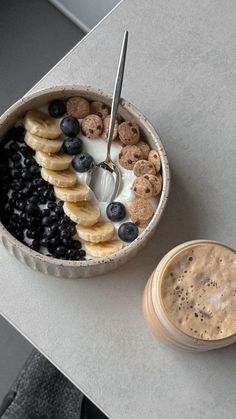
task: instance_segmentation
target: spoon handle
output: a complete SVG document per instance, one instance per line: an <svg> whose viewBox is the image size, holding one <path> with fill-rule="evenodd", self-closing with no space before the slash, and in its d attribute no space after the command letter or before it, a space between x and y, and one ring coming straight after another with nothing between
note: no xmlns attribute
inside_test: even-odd
<svg viewBox="0 0 236 419"><path fill-rule="evenodd" d="M110 119L108 135L107 153L107 157L106 159L107 161L111 161L110 151L112 142L113 136L114 127L118 109L119 104L123 80L125 64L127 47L128 39L128 31L125 31L124 34L119 62L117 72L114 89L113 93Z"/></svg>

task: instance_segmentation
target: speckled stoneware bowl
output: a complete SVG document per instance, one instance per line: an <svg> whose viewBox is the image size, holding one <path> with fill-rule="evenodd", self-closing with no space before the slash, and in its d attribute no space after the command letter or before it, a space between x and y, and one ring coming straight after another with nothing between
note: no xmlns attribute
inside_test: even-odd
<svg viewBox="0 0 236 419"><path fill-rule="evenodd" d="M119 114L126 120L131 120L135 122L139 125L141 131L151 147L157 150L160 156L162 164L163 187L158 206L154 215L148 227L141 233L137 239L120 251L111 256L87 261L74 261L62 260L49 257L32 250L20 242L9 233L4 226L0 223L0 234L3 244L7 250L19 260L35 270L48 274L60 277L91 277L103 274L115 269L126 262L137 254L140 249L142 249L155 230L160 220L166 205L169 193L170 179L169 167L167 157L163 146L157 133L145 117L130 103L122 98L119 110ZM90 100L95 100L102 101L111 106L111 96L99 89L95 89L89 86L59 86L39 91L22 98L7 110L0 118L0 141L11 126L15 124L27 111L41 106L50 101L56 99L64 99L73 96L82 96Z"/></svg>

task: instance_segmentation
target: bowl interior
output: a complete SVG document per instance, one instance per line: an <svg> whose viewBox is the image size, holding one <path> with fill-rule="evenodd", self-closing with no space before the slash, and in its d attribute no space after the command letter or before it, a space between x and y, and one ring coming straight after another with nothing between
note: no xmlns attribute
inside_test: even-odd
<svg viewBox="0 0 236 419"><path fill-rule="evenodd" d="M129 252L136 246L140 246L144 238L151 235L160 220L166 205L169 193L170 177L168 161L165 150L157 133L144 115L136 109L136 107L127 101L122 99L120 104L118 113L124 120L128 120L137 123L140 129L141 135L149 144L151 148L157 150L161 158L162 168L163 186L158 206L151 221L146 229L139 235L137 239L118 252L111 256L96 260L78 261L59 260L54 258L43 255L27 247L16 239L6 230L4 226L0 222L0 233L5 236L18 247L37 258L43 259L47 262L66 266L69 265L84 266L105 263L118 257L122 257L122 254ZM47 89L25 96L8 109L0 118L0 145L4 145L4 135L18 120L22 118L27 111L40 107L55 99L66 99L73 96L82 96L89 100L96 100L101 101L111 106L112 97L101 90L93 88L89 86L63 86L61 87L55 87Z"/></svg>

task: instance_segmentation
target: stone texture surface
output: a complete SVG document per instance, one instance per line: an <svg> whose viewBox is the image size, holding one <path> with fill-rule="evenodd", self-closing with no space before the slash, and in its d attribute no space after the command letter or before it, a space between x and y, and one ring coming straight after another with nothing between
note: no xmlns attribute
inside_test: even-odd
<svg viewBox="0 0 236 419"><path fill-rule="evenodd" d="M236 405L234 390L236 363L234 346L215 352L196 355L176 352L163 345L150 334L144 322L141 310L142 293L148 277L164 253L176 244L189 239L206 238L222 241L235 247L236 226L235 221L235 195L236 173L235 169L236 95L235 87L236 69L236 28L235 24L236 4L233 0L208 0L201 2L190 0L124 0L118 8L80 43L74 50L34 88L38 89L51 85L77 82L103 88L111 92L113 84L123 30L129 28L130 38L123 95L143 111L158 130L167 151L173 174L172 191L167 211L154 237L140 256L115 272L104 277L86 280L67 280L45 277L22 266L2 249L0 262L3 267L0 282L0 310L51 360L86 394L113 419L199 418L206 419L234 418Z"/></svg>

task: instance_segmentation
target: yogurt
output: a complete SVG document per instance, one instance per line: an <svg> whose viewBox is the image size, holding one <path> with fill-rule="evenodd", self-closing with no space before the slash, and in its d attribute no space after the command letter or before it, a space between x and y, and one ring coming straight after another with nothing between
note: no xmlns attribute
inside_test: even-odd
<svg viewBox="0 0 236 419"><path fill-rule="evenodd" d="M128 211L128 207L131 202L135 197L135 196L132 190L132 185L136 177L132 170L127 170L119 164L118 159L119 154L122 147L119 142L115 140L112 142L111 151L111 157L114 162L118 167L121 174L121 186L117 196L114 200L124 204L127 210L127 214L126 218L120 222L113 223L117 233L120 224L126 221L130 221ZM105 160L106 155L107 151L107 142L101 138L93 139L89 139L80 132L78 136L83 142L83 151L88 153L93 156L96 165L97 164ZM106 209L108 204L105 202L98 202L93 192L91 190L91 198L96 204L100 208L101 214L101 218L107 218L106 213ZM91 177L89 172L81 173L77 173L78 181L81 183L85 183L89 186ZM150 199L155 211L158 205L159 197L154 197ZM144 229L140 229L139 228L140 232ZM125 246L129 244L124 243Z"/></svg>

